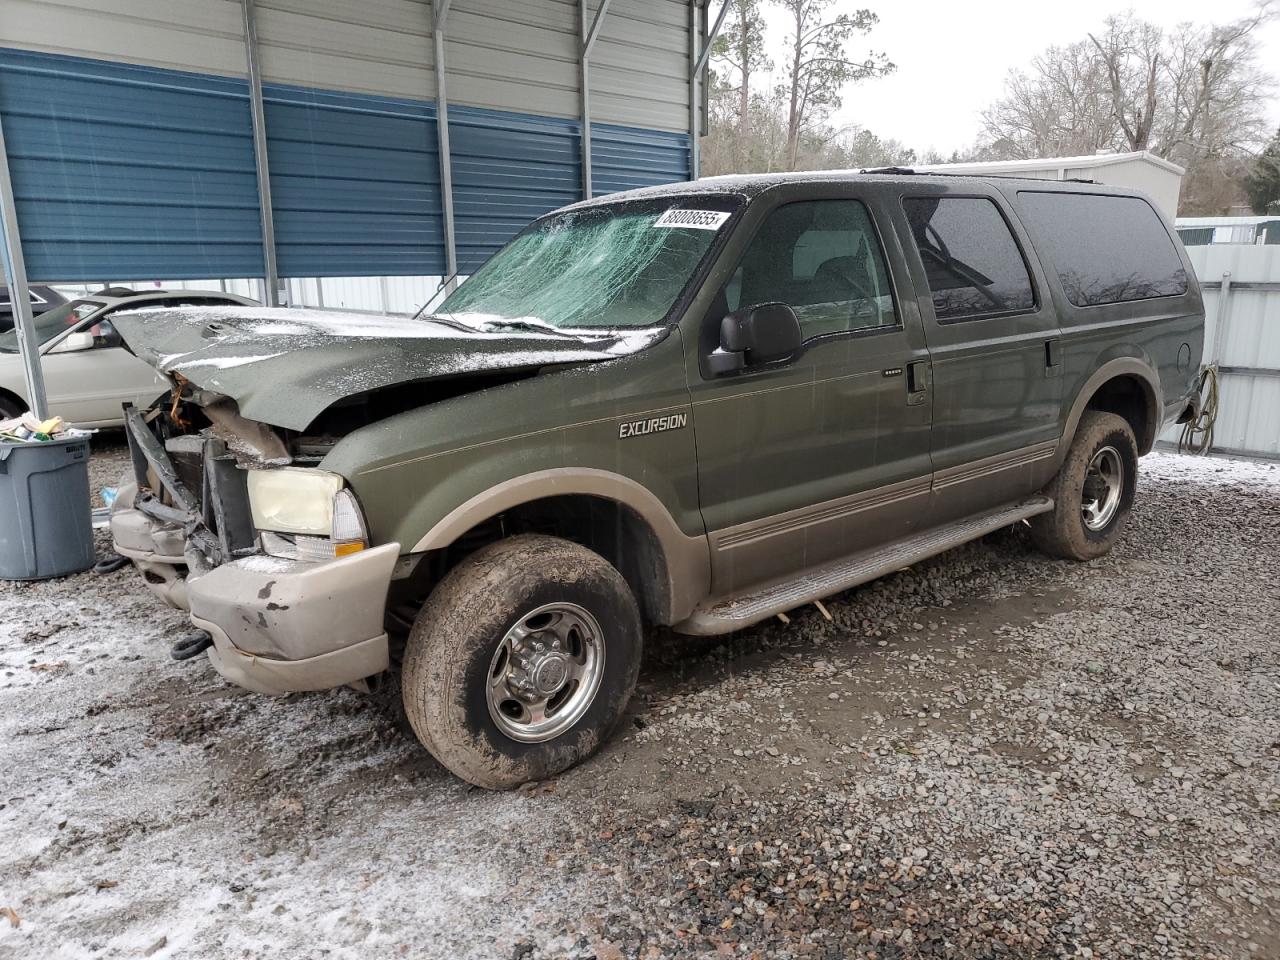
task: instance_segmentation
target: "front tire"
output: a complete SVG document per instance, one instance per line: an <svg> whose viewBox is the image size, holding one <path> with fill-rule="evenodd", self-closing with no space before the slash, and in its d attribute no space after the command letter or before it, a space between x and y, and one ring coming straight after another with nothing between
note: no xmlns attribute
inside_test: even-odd
<svg viewBox="0 0 1280 960"><path fill-rule="evenodd" d="M543 535L520 535L483 547L448 573L420 610L407 642L402 672L402 694L407 717L420 740L445 767L465 781L489 789L506 789L556 775L595 753L620 721L636 684L642 648L642 628L636 601L620 572L596 553L570 541Z"/></svg>
<svg viewBox="0 0 1280 960"><path fill-rule="evenodd" d="M1040 549L1054 556L1082 561L1096 558L1108 553L1128 520L1136 488L1138 454L1136 438L1128 422L1115 414L1089 410L1083 414L1061 469L1045 491L1055 502L1054 510L1030 519L1032 538Z"/></svg>

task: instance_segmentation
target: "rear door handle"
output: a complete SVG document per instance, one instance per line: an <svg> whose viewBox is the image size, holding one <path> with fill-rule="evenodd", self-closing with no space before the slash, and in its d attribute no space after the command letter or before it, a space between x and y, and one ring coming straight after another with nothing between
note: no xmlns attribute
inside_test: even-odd
<svg viewBox="0 0 1280 960"><path fill-rule="evenodd" d="M907 401L910 406L924 402L928 387L928 360L918 360L908 364L906 368L907 394Z"/></svg>
<svg viewBox="0 0 1280 960"><path fill-rule="evenodd" d="M1046 377L1056 377L1062 372L1061 355L1061 346L1059 338L1051 338L1044 342Z"/></svg>

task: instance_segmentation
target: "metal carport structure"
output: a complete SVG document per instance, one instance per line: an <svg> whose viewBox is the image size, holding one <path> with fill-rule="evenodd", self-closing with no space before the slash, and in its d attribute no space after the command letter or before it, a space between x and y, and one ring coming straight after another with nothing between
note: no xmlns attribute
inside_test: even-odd
<svg viewBox="0 0 1280 960"><path fill-rule="evenodd" d="M281 278L440 276L469 272L533 217L580 197L697 175L696 135L706 110L699 77L727 5L713 0L400 0L238 0L8 0L0 26L0 116L12 199L0 194L15 283L93 281L140 275L175 279L262 276L266 301L277 301Z"/></svg>

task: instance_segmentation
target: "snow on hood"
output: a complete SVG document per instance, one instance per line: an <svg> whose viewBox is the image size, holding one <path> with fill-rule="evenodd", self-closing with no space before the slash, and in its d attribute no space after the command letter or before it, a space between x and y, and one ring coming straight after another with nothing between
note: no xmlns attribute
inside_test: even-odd
<svg viewBox="0 0 1280 960"><path fill-rule="evenodd" d="M467 374L536 368L553 364L602 361L634 353L662 338L666 330L598 331L573 339L542 332L465 330L433 320L285 308L191 307L187 308L120 311L111 317L124 342L138 357L166 374L178 374L197 386L233 398L246 418L290 429L304 430L324 409L345 398L394 385Z"/></svg>

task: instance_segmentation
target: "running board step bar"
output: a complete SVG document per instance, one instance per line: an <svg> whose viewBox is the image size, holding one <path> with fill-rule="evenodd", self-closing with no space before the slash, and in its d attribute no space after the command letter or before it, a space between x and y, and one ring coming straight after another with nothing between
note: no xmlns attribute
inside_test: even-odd
<svg viewBox="0 0 1280 960"><path fill-rule="evenodd" d="M701 603L688 618L674 627L677 632L694 635L719 635L750 626L774 616L889 574L1024 519L1053 510L1054 503L1051 498L1039 496L922 533L886 546L862 552L807 571L795 578L756 589L752 592Z"/></svg>

